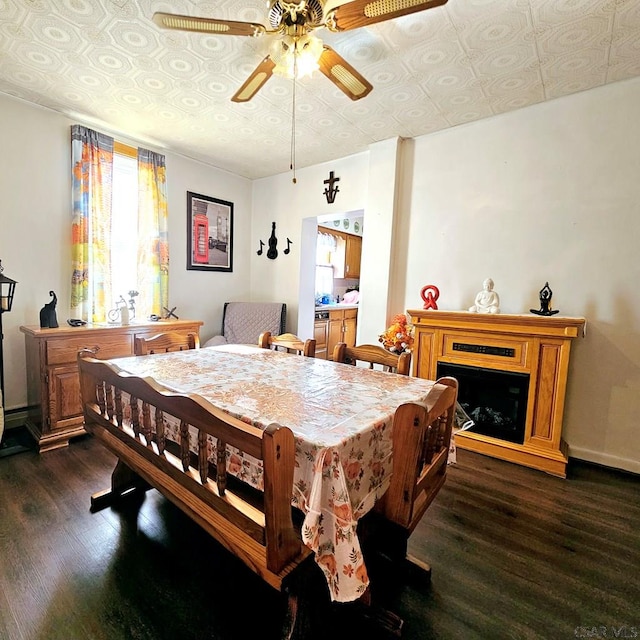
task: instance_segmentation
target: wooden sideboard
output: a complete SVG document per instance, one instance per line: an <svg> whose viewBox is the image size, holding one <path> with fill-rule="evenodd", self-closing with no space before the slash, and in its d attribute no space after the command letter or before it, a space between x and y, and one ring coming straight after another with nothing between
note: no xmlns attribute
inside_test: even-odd
<svg viewBox="0 0 640 640"><path fill-rule="evenodd" d="M129 325L88 325L81 327L60 326L54 329L42 329L36 326L21 326L21 330L25 336L29 414L26 424L29 431L36 441L40 452L67 446L70 439L85 433L81 406L79 380L77 366L77 353L82 349L87 348L95 351L98 358L105 359L134 355L134 338L164 332L194 333L198 334L202 321L176 320L163 320L155 322L133 323Z"/></svg>
<svg viewBox="0 0 640 640"><path fill-rule="evenodd" d="M586 319L555 316L496 314L428 310L407 310L416 331L414 337L413 374L426 379L437 379L439 362L529 375L523 443L511 442L468 431L457 433L454 440L459 447L538 469L565 478L568 446L562 438L563 418L571 342L575 338L583 334Z"/></svg>

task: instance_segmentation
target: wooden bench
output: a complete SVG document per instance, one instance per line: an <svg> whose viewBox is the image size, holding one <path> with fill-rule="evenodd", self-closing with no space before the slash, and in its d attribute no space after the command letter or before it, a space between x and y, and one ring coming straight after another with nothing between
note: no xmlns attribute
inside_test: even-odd
<svg viewBox="0 0 640 640"><path fill-rule="evenodd" d="M89 357L86 352L78 355L85 427L119 459L112 476L110 490L92 496L92 511L103 508L132 490L154 487L275 589L283 590L286 578L313 553L303 544L293 523L291 502L293 483L295 448L294 438L290 429L274 424L263 430L244 423L219 410L199 395L174 393L150 379L139 378L121 371L115 365ZM264 473L264 490L259 501L246 499L240 491L232 491L228 484L226 446L240 450L262 462ZM177 454L171 453L165 427L166 414L180 418L179 439L173 443ZM217 463L213 467L208 460L208 436L217 439ZM193 428L198 434L193 442ZM195 446L197 455L190 452Z"/></svg>

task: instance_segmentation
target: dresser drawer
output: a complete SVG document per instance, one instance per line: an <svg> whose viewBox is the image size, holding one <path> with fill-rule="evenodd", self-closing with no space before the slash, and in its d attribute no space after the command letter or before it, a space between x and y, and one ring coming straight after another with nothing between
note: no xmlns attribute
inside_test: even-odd
<svg viewBox="0 0 640 640"><path fill-rule="evenodd" d="M133 355L132 336L126 333L109 333L105 332L98 335L66 336L62 339L52 339L46 340L46 361L48 365L55 365L76 362L78 351L85 348L96 351L96 357L102 359Z"/></svg>

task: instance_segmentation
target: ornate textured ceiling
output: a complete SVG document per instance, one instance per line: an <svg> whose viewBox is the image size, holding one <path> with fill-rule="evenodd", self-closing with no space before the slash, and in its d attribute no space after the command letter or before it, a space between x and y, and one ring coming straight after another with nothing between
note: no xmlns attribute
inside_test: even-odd
<svg viewBox="0 0 640 640"><path fill-rule="evenodd" d="M55 110L99 128L180 153L252 179L289 171L293 81L274 76L248 104L231 103L230 98L267 53L273 36L258 38L220 36L161 30L150 20L155 11L267 23L266 0L0 0L0 92ZM323 29L315 32L374 84L372 93L354 103L318 72L296 83L296 163L299 168L364 151L371 143L394 137L414 137L628 78L640 75L640 0L451 0L443 6L369 27L334 35Z"/></svg>

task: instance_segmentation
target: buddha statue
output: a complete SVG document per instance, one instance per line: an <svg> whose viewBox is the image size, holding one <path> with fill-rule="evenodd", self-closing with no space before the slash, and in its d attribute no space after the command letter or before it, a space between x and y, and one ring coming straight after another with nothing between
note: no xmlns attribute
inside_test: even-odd
<svg viewBox="0 0 640 640"><path fill-rule="evenodd" d="M500 312L499 304L500 304L498 292L493 291L494 283L490 277L483 281L483 290L476 295L475 304L469 308L469 312L480 313L496 314Z"/></svg>

